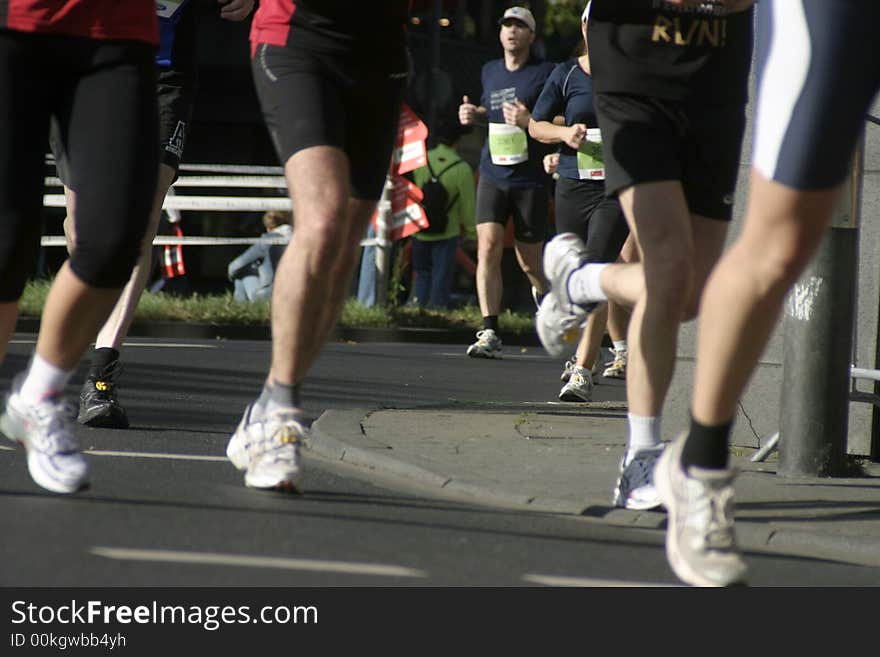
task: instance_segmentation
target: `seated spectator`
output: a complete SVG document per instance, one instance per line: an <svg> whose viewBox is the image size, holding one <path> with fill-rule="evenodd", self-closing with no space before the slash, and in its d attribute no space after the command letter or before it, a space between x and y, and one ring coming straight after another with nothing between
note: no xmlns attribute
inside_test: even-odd
<svg viewBox="0 0 880 657"><path fill-rule="evenodd" d="M260 242L251 246L228 265L228 279L234 283L234 297L236 301L249 302L271 299L275 270L287 244L273 244L272 240L279 237L289 241L292 235L292 214L288 211L268 211L263 216L263 223L266 230Z"/></svg>

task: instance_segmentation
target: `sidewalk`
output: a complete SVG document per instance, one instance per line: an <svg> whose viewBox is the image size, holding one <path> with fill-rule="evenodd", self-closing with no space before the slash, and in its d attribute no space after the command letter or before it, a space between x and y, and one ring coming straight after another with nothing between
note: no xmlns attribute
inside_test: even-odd
<svg viewBox="0 0 880 657"><path fill-rule="evenodd" d="M441 493L482 504L582 516L587 521L662 530L667 520L663 511L639 512L613 508L609 500L624 446L626 415L624 402L582 404L562 404L548 411L546 406L453 405L434 409L361 409L325 412L313 425L309 448L316 455L371 469L435 489ZM736 483L737 535L743 550L827 559L858 565L880 567L880 464L866 464L864 478L787 478L776 475L776 453L770 455L765 462L750 462L754 449L736 448L731 461L741 471Z"/></svg>

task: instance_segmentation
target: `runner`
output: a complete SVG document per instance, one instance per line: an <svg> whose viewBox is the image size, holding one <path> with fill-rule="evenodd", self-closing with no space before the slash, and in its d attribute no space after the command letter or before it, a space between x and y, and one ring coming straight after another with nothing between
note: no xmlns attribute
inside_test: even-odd
<svg viewBox="0 0 880 657"><path fill-rule="evenodd" d="M97 336L88 374L80 392L78 422L95 427L126 428L130 425L127 413L118 400L118 380L123 370L119 355L123 341L128 333L139 301L148 281L151 269L152 244L157 232L165 197L177 176L194 104L197 84L196 19L195 3L190 0L167 0L156 5L160 31L160 44L155 60L158 74L157 93L158 98L160 159L158 181L148 228L141 246L140 257L118 302ZM65 184L68 212L64 224L69 250L74 246L76 234L76 194L69 183L71 179L67 159L57 137L57 130L53 130L52 149L55 155L59 176ZM243 21L253 9L253 0L216 0L222 18L233 21Z"/></svg>
<svg viewBox="0 0 880 657"><path fill-rule="evenodd" d="M478 252L476 278L478 298L484 327L477 333L477 341L467 348L467 356L483 358L499 358L502 354L502 344L498 335L503 285L501 267L504 245L505 225L512 214L514 225L514 247L520 267L530 281L536 304L547 290L547 282L541 267L541 254L548 231L548 203L547 180L542 163L546 148L528 136L530 112L554 66L532 55L531 46L535 39L535 20L530 10L513 6L506 10L499 21L501 26L499 36L504 52L503 57L486 63L482 70L482 94L480 104L475 106L466 95L459 109L459 120L463 125L488 124L489 132L480 160L476 207L477 241Z"/></svg>
<svg viewBox="0 0 880 657"><path fill-rule="evenodd" d="M880 86L880 46L874 36L880 21L880 5L870 0L765 0L757 5L757 101L749 200L741 233L719 262L708 283L702 299L689 430L676 439L657 464L656 482L669 513L666 546L668 561L679 578L693 585L727 585L745 581L747 569L736 544L733 520L733 487L735 471L728 466L729 438L737 404L778 319L787 292L804 271L823 238L868 110Z"/></svg>
<svg viewBox="0 0 880 657"><path fill-rule="evenodd" d="M561 144L556 185L556 231L575 233L584 241L588 260L592 262L613 262L618 258L629 231L617 198L606 198L604 182L605 176L600 133L595 112L590 60L586 38L589 6L582 13L583 54L556 67L548 79L532 113L528 131L532 137L546 144ZM608 313L604 308L590 314L578 345L576 359L563 375L566 379L559 395L561 401L592 401L593 378L592 369L596 367ZM564 116L565 125L555 125L554 118Z"/></svg>
<svg viewBox="0 0 880 657"><path fill-rule="evenodd" d="M588 33L597 111L603 139L607 193L618 197L641 254L640 264L589 264L582 240L572 233L562 233L548 244L543 262L553 290L543 302L535 323L543 344L552 355L564 356L575 348L579 327L597 304L609 299L633 308L628 331L627 393L628 407L628 438L613 496L616 505L632 509L650 509L662 504L653 482L653 467L661 452L661 416L675 364L679 324L697 315L700 291L722 250L730 221L744 126L753 31L751 10L731 13L720 0L685 7L660 0L592 0Z"/></svg>
<svg viewBox="0 0 880 657"><path fill-rule="evenodd" d="M299 388L338 316L359 251L360 242L384 186L397 131L400 107L408 75L405 30L409 0L385 2L380 12L371 4L344 0L263 0L255 14L251 34L253 76L266 123L288 180L296 228L277 270L272 301L272 364L260 396L248 406L226 449L231 462L245 473L245 484L254 488L301 490L300 446L307 433Z"/></svg>
<svg viewBox="0 0 880 657"><path fill-rule="evenodd" d="M36 348L28 368L14 378L0 423L4 435L26 447L29 473L37 484L56 493L74 493L88 483L88 465L72 432L69 411L63 399L64 387L111 310L133 269L148 221L157 173L155 75L153 61L158 35L154 1L97 2L82 0L12 0L0 4L0 321L3 355L17 319L19 297L37 262L40 245L44 161L50 118L58 124L60 139L70 161L72 185L80 190L77 242L69 260L63 264L52 285L44 307Z"/></svg>

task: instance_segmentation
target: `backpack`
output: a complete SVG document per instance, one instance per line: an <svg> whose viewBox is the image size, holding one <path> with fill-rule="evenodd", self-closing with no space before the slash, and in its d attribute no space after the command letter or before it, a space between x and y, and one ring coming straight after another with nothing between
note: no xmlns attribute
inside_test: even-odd
<svg viewBox="0 0 880 657"><path fill-rule="evenodd" d="M459 159L438 173L434 173L428 160L427 165L431 176L421 187L423 198L421 203L430 225L420 232L427 234L441 234L446 231L448 223L448 210L451 204L448 191L439 180L444 172L465 161Z"/></svg>

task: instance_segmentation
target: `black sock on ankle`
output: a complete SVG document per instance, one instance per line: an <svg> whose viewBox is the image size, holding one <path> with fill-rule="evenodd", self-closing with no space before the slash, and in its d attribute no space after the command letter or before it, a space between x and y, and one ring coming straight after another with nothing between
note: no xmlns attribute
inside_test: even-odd
<svg viewBox="0 0 880 657"><path fill-rule="evenodd" d="M483 316L483 329L491 329L497 333L499 330L498 315L492 315L488 316Z"/></svg>
<svg viewBox="0 0 880 657"><path fill-rule="evenodd" d="M682 466L686 471L689 466L711 469L725 469L728 464L729 441L733 420L723 424L714 426L709 426L699 423L691 415L690 424L690 429L682 450L681 459Z"/></svg>
<svg viewBox="0 0 880 657"><path fill-rule="evenodd" d="M103 372L110 364L119 359L120 353L119 351L113 348L98 348L93 351L91 359L91 371L95 373Z"/></svg>

